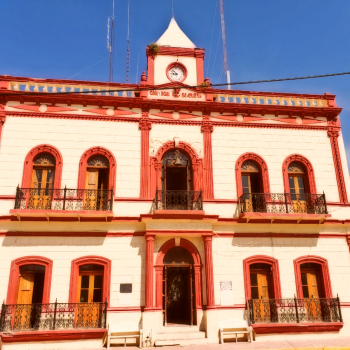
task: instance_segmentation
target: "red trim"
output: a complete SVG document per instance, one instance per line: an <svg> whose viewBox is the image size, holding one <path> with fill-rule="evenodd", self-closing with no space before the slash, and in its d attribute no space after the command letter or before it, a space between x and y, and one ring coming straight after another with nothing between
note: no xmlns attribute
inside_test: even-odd
<svg viewBox="0 0 350 350"><path fill-rule="evenodd" d="M22 188L29 188L31 185L33 165L33 161L36 156L42 153L50 153L55 159L56 163L55 167L55 171L54 188L57 189L61 188L61 184L63 163L63 159L62 155L59 150L55 147L51 145L45 144L41 144L31 149L27 155L24 162L24 166L22 180Z"/></svg>
<svg viewBox="0 0 350 350"><path fill-rule="evenodd" d="M166 69L166 75L169 80L169 81L178 83L182 83L185 79L186 80L188 73L187 69L185 65L179 62L173 62L169 64ZM169 72L171 68L176 67L174 66L179 66L184 72L184 76L182 80L180 81L175 81L169 76Z"/></svg>
<svg viewBox="0 0 350 350"><path fill-rule="evenodd" d="M214 309L215 307L214 284L213 261L212 252L212 240L213 234L209 233L211 234L203 234L202 237L204 242L205 258L205 262L206 282L207 304L207 309Z"/></svg>
<svg viewBox="0 0 350 350"><path fill-rule="evenodd" d="M16 332L9 335L1 334L1 339L3 343L11 343L24 342L22 343L30 342L49 341L82 340L97 339L101 339L107 330L108 329L89 329L87 330L61 330L53 331L49 330L43 331L21 332Z"/></svg>
<svg viewBox="0 0 350 350"><path fill-rule="evenodd" d="M19 105L12 105L9 107L13 108L26 110L38 112L40 111L40 106L38 105L21 104ZM48 112L54 112L73 111L78 111L78 109L72 108L63 107L53 106L47 106L47 110L43 113Z"/></svg>
<svg viewBox="0 0 350 350"><path fill-rule="evenodd" d="M16 304L17 300L20 267L24 265L34 264L38 265L45 266L45 273L43 291L42 303L44 304L50 302L50 293L51 287L52 273L53 261L45 257L35 256L26 256L13 260L11 263L9 281L7 295L6 304Z"/></svg>
<svg viewBox="0 0 350 350"><path fill-rule="evenodd" d="M1 142L2 130L3 126L6 120L5 106L4 104L0 104L0 140ZM6 85L8 85L8 83L0 81L0 89L5 88L6 90ZM2 87L3 86L5 87Z"/></svg>
<svg viewBox="0 0 350 350"><path fill-rule="evenodd" d="M339 323L333 322L335 323L306 323L284 324L252 324L253 329L256 334L262 334L283 333L309 333L338 332L342 328L344 324L339 322Z"/></svg>
<svg viewBox="0 0 350 350"><path fill-rule="evenodd" d="M319 297L331 298L333 297L330 277L328 263L327 259L317 256L307 255L309 256L303 256L298 258L293 261L294 263L295 277L297 296L299 298L303 298L303 294L301 278L301 265L307 263L313 263L317 264L321 266L321 270L322 284L324 295Z"/></svg>
<svg viewBox="0 0 350 350"><path fill-rule="evenodd" d="M288 156L284 161L282 166L282 170L284 186L284 190L286 193L290 193L290 188L289 184L288 171L289 164L293 162L299 162L303 164L307 172L308 188L309 186L308 190L310 194L317 194L315 176L313 168L311 162L305 157L301 155L295 154Z"/></svg>
<svg viewBox="0 0 350 350"><path fill-rule="evenodd" d="M142 111L142 117L139 123L139 128L141 131L141 159L140 182L140 197L149 199L150 197L149 189L150 189L150 169L149 146L149 135L152 125L149 119L149 111Z"/></svg>
<svg viewBox="0 0 350 350"><path fill-rule="evenodd" d="M214 188L213 173L212 150L212 137L211 135L214 130L212 124L209 120L209 115L203 115L203 122L201 128L203 134L204 152L204 165L203 174L204 172L203 181L203 199L214 199Z"/></svg>
<svg viewBox="0 0 350 350"><path fill-rule="evenodd" d="M155 63L155 57L151 55L147 55L147 66L148 74L147 83L150 85L154 85L154 81Z"/></svg>
<svg viewBox="0 0 350 350"><path fill-rule="evenodd" d="M86 176L87 162L92 156L99 155L105 156L108 159L110 168L109 169L109 177L108 188L113 190L115 195L116 181L116 173L117 163L115 158L112 152L107 149L103 147L93 147L84 152L79 162L78 183L78 189L85 189L86 183Z"/></svg>
<svg viewBox="0 0 350 350"><path fill-rule="evenodd" d="M155 235L153 234L146 233L145 237L146 241L146 272L145 295L145 311L152 310L153 310L153 275L154 245L154 241Z"/></svg>
<svg viewBox="0 0 350 350"><path fill-rule="evenodd" d="M187 250L192 256L194 263L195 290L196 306L197 309L202 309L202 294L201 271L202 265L200 255L195 245L186 239L180 238L180 246ZM175 239L170 239L162 245L158 252L156 259L155 271L156 281L156 309L162 309L163 280L163 261L164 257L169 250L175 247Z"/></svg>
<svg viewBox="0 0 350 350"><path fill-rule="evenodd" d="M96 256L85 256L72 260L71 265L70 287L69 290L69 303L76 303L78 296L78 286L79 268L81 265L92 264L102 265L104 267L103 284L102 301L105 301L107 299L108 304L110 304L110 299L111 277L111 267L112 261L104 257Z"/></svg>
<svg viewBox="0 0 350 350"><path fill-rule="evenodd" d="M16 196L14 195L0 195L0 200L15 200L16 198Z"/></svg>
<svg viewBox="0 0 350 350"><path fill-rule="evenodd" d="M262 157L254 153L250 152L246 153L245 153L238 158L235 166L236 178L237 198L241 196L243 193L242 184L241 167L244 161L249 160L251 160L257 163L260 168L263 193L270 193L270 185L269 180L268 169L267 164Z"/></svg>
<svg viewBox="0 0 350 350"><path fill-rule="evenodd" d="M328 131L327 133L330 139L331 145L334 164L337 182L339 194L339 198L340 202L344 203L348 202L343 170L338 140L340 132L340 118L335 118L328 121Z"/></svg>
<svg viewBox="0 0 350 350"><path fill-rule="evenodd" d="M245 289L245 296L246 300L251 299L251 290L250 269L250 265L258 263L266 264L270 265L272 269L272 273L273 289L274 293L273 298L278 299L282 299L281 288L279 266L278 260L272 257L268 256L260 255L255 255L257 256L252 256L243 260L244 283Z"/></svg>
<svg viewBox="0 0 350 350"><path fill-rule="evenodd" d="M204 82L204 51L203 54L197 54L196 57L196 61L197 79L197 85L199 85Z"/></svg>
<svg viewBox="0 0 350 350"><path fill-rule="evenodd" d="M193 190L198 191L202 190L203 182L203 166L202 159L200 159L195 150L188 144L182 141L179 142L179 147L175 148L175 144L174 141L168 141L161 146L156 153L155 157L150 157L151 170L150 179L151 187L150 185L151 197L152 199L155 195L156 187L161 188L161 165L162 159L165 153L170 150L179 149L183 151L190 157L192 165L193 179Z"/></svg>

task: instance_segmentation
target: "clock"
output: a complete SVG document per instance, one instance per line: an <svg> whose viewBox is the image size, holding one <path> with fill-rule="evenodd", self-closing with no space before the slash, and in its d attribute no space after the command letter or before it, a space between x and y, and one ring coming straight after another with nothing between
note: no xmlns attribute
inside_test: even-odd
<svg viewBox="0 0 350 350"><path fill-rule="evenodd" d="M166 73L169 80L173 82L182 82L186 79L187 75L187 71L186 67L182 64L178 62L174 62L167 67Z"/></svg>

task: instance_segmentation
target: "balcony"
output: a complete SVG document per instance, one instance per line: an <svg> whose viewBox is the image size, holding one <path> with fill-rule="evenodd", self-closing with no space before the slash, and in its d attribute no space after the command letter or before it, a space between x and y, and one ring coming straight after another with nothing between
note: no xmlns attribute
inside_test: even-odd
<svg viewBox="0 0 350 350"><path fill-rule="evenodd" d="M294 297L289 299L251 299L247 300L249 321L257 334L270 333L275 331L282 332L289 332L296 331L307 332L317 329L321 329L330 331L339 330L343 325L340 303L339 297L335 298L298 298Z"/></svg>
<svg viewBox="0 0 350 350"><path fill-rule="evenodd" d="M105 217L113 215L113 189L109 190L74 189L49 189L27 188L21 188L17 187L14 210L11 210L10 213L19 217L34 216L54 217L57 216L88 216Z"/></svg>
<svg viewBox="0 0 350 350"><path fill-rule="evenodd" d="M72 330L83 329L106 329L107 302L93 303L57 303L57 300L55 303L45 304L16 304L2 305L0 321L0 332L19 332Z"/></svg>
<svg viewBox="0 0 350 350"><path fill-rule="evenodd" d="M258 220L269 220L272 222L276 220L294 220L299 223L302 220L323 222L329 216L327 209L325 194L302 194L280 193L245 193L238 198L238 204L237 208L239 219L246 219L248 223L251 219Z"/></svg>
<svg viewBox="0 0 350 350"><path fill-rule="evenodd" d="M153 206L155 211L162 210L181 210L190 211L202 211L203 209L202 191L193 191L171 190L156 190L156 195L154 199Z"/></svg>

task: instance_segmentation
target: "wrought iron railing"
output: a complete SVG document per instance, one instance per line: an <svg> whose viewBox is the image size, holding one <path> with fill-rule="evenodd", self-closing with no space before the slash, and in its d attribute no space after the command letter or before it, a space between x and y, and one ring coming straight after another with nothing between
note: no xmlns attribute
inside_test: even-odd
<svg viewBox="0 0 350 350"><path fill-rule="evenodd" d="M249 319L251 324L262 323L297 323L328 322L343 322L339 297L335 298L304 298L302 299L294 297L289 299L249 299L247 302Z"/></svg>
<svg viewBox="0 0 350 350"><path fill-rule="evenodd" d="M15 205L14 209L33 209L56 210L71 210L78 211L82 210L101 211L113 211L113 189L109 190L74 189L70 189L66 188L62 189L49 189L23 188L17 187L16 194Z"/></svg>
<svg viewBox="0 0 350 350"><path fill-rule="evenodd" d="M25 331L38 331L68 329L78 329L106 328L107 310L108 302L92 303L59 303L56 301L55 303L45 304L11 304L9 305L3 304L1 309L0 324L0 332L12 331L16 332Z"/></svg>
<svg viewBox="0 0 350 350"><path fill-rule="evenodd" d="M279 213L283 214L294 213L299 214L303 213L312 214L327 214L327 206L325 194L302 194L280 193L245 193L238 198L239 213L249 212L270 213Z"/></svg>
<svg viewBox="0 0 350 350"><path fill-rule="evenodd" d="M156 195L154 201L154 208L157 210L203 210L202 191L192 191L170 190L156 190Z"/></svg>

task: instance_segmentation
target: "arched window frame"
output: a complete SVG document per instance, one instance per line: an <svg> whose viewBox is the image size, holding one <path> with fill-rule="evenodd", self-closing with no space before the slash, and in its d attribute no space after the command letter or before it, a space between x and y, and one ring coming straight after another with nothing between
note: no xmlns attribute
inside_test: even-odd
<svg viewBox="0 0 350 350"><path fill-rule="evenodd" d="M55 159L56 164L55 165L54 189L60 189L61 187L62 174L63 164L63 159L62 155L58 149L51 145L45 144L41 144L31 149L27 155L24 162L24 166L22 180L22 188L28 188L31 186L33 166L34 164L34 159L39 155L43 153L48 153L52 155Z"/></svg>
<svg viewBox="0 0 350 350"><path fill-rule="evenodd" d="M243 260L244 284L245 288L245 295L246 301L251 298L251 287L250 270L250 266L254 264L266 264L271 266L272 270L272 275L274 295L274 299L282 299L281 288L279 266L278 260L272 257L268 256L261 255L257 255L253 256L247 258Z"/></svg>
<svg viewBox="0 0 350 350"><path fill-rule="evenodd" d="M283 163L282 170L284 186L285 193L290 193L289 178L289 174L288 170L290 163L295 162L297 162L301 163L304 167L306 172L305 176L307 177L307 183L310 194L317 194L314 170L310 161L305 157L297 154L294 154L289 156L285 159Z"/></svg>
<svg viewBox="0 0 350 350"><path fill-rule="evenodd" d="M237 198L241 196L243 194L242 181L242 173L241 169L242 165L245 161L249 160L253 161L258 164L259 167L261 172L263 191L263 193L270 193L270 187L268 169L267 164L262 157L254 153L249 152L242 155L237 159L235 167L236 177Z"/></svg>
<svg viewBox="0 0 350 350"><path fill-rule="evenodd" d="M186 154L191 160L192 165L193 183L193 190L198 191L202 190L205 191L206 184L203 178L203 159L199 157L196 151L188 144L182 141L181 140L176 148L174 141L168 141L161 146L156 153L155 156L150 158L151 170L150 179L151 187L150 185L151 198L153 198L155 194L156 188L161 189L161 173L162 161L164 154L169 151L178 149L182 152Z"/></svg>
<svg viewBox="0 0 350 350"><path fill-rule="evenodd" d="M40 265L45 267L45 271L43 292L42 303L45 304L50 302L50 293L51 289L52 273L53 261L49 258L38 256L24 256L26 257L21 257L12 261L11 263L9 281L7 295L6 304L16 304L17 298L20 269L21 266L34 264L36 265Z"/></svg>
<svg viewBox="0 0 350 350"><path fill-rule="evenodd" d="M323 289L325 294L325 298L332 298L333 296L329 271L328 263L327 259L317 256L308 255L304 256L298 258L293 261L294 263L295 277L297 296L299 298L303 298L302 282L301 277L301 265L309 263L318 264L321 269L321 277L322 281L321 281Z"/></svg>
<svg viewBox="0 0 350 350"><path fill-rule="evenodd" d="M109 162L109 171L108 188L109 190L113 188L113 193L115 196L116 186L116 171L117 165L116 160L112 152L105 148L101 147L93 147L84 152L79 162L78 183L78 189L85 189L86 173L88 165L87 166L88 161L92 156L99 155L103 156L107 158Z"/></svg>
<svg viewBox="0 0 350 350"><path fill-rule="evenodd" d="M202 267L201 258L198 250L193 243L185 239L181 238L179 246L185 248L192 256L194 262L193 267L194 267L195 289L196 309L199 310L203 308L202 301L202 282L201 273ZM163 283L163 261L166 254L169 250L176 246L174 238L164 243L159 250L156 259L155 270L156 290L156 297L155 301L157 309L162 309Z"/></svg>
<svg viewBox="0 0 350 350"><path fill-rule="evenodd" d="M111 274L111 260L107 258L98 256L85 256L72 260L71 265L71 272L69 294L69 303L77 303L78 291L79 269L80 266L89 264L100 265L104 267L103 282L103 286L102 297L103 303L107 298L108 305L110 302Z"/></svg>

